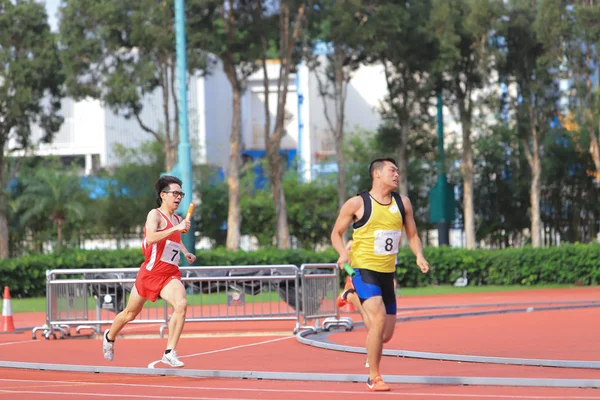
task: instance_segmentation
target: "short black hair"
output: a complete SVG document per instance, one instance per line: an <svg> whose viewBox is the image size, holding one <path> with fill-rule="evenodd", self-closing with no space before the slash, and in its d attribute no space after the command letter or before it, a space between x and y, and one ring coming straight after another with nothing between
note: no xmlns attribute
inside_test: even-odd
<svg viewBox="0 0 600 400"><path fill-rule="evenodd" d="M159 194L164 191L171 184L176 183L174 184L182 185L182 181L177 177L168 175L164 175L159 178L154 185L157 197L157 203L159 207L162 205L162 199Z"/></svg>
<svg viewBox="0 0 600 400"><path fill-rule="evenodd" d="M376 169L377 170L381 171L386 161L391 163L395 166L397 167L397 164L395 159L388 157L386 158L378 158L374 160L370 163L369 169L369 173L372 180L373 178L373 173Z"/></svg>

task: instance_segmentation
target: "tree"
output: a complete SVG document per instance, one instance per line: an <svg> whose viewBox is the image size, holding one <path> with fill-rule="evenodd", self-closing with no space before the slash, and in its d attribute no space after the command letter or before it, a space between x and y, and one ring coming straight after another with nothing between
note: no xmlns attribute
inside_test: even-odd
<svg viewBox="0 0 600 400"><path fill-rule="evenodd" d="M64 243L64 231L68 224L84 221L86 204L88 193L81 186L79 178L74 171L60 172L56 164L38 168L31 174L23 178L24 191L19 198L19 207L22 211L21 219L23 224L27 225L28 221L47 218L52 222L56 231L56 247L59 251Z"/></svg>
<svg viewBox="0 0 600 400"><path fill-rule="evenodd" d="M527 213L529 202L529 192L531 181L531 174L527 167L527 162L523 153L523 142L514 139L517 137L517 127L510 127L498 116L499 123L486 129L474 144L474 150L476 155L475 170L477 171L475 184L478 189L478 195L475 199L475 204L481 222L477 230L477 239L484 241L491 247L500 248L512 247L522 245L526 240L522 232L530 225L530 219L524 217Z"/></svg>
<svg viewBox="0 0 600 400"><path fill-rule="evenodd" d="M513 78L517 88L517 94L513 102L516 109L517 133L523 143L523 147L531 172L530 201L531 227L531 241L534 248L542 245L541 228L541 198L543 142L550 129L551 120L557 115L558 89L555 79L558 68L556 55L551 51L555 41L560 38L560 25L554 22L561 17L560 1L549 0L537 1L533 0L530 5L517 1L511 2L508 9L508 16L503 35L506 41L506 60L501 69L503 73L508 72Z"/></svg>
<svg viewBox="0 0 600 400"><path fill-rule="evenodd" d="M437 67L445 92L450 94L450 100L457 112L462 132L462 153L461 168L463 181L464 211L464 226L467 249L475 249L474 171L474 166L472 142L472 133L474 110L476 102L476 91L489 85L495 57L491 50L490 42L494 40L494 26L502 15L503 2L499 0L485 0L481 1L469 0L433 0L432 26L439 41L440 51Z"/></svg>
<svg viewBox="0 0 600 400"><path fill-rule="evenodd" d="M579 135L557 126L546 136L544 146L545 157L543 158L542 217L546 226L550 228L551 232L558 232L560 236L560 242L573 242L588 243L596 240L599 228L598 223L600 216L600 204L599 189L585 172L595 167L593 161L589 156L588 149L582 145ZM544 238L546 243L557 244L556 235Z"/></svg>
<svg viewBox="0 0 600 400"><path fill-rule="evenodd" d="M314 180L310 182L301 183L296 171L290 171L284 179L284 184L290 199L288 207L290 227L291 233L297 241L299 247L315 251L322 246L328 246L330 242L331 226L331 221L336 218L338 206L337 192L335 186L325 181Z"/></svg>
<svg viewBox="0 0 600 400"><path fill-rule="evenodd" d="M120 245L118 239L138 231L144 225L148 211L156 206L156 194L153 186L149 183L154 182L161 173L164 163L164 155L161 145L157 142L144 142L140 148L130 149L117 145L115 151L119 160L118 165L114 170L108 173L102 173L95 177L88 177L90 186L102 189L104 193L97 198L95 208L98 220L99 230L117 238L117 245Z"/></svg>
<svg viewBox="0 0 600 400"><path fill-rule="evenodd" d="M370 187L372 183L372 178L369 173L370 162L376 157L396 157L396 144L398 140L397 130L382 126L376 133L370 132L355 132L345 143L346 156L353 161L348 166L348 174L351 178L348 183L349 192L355 193ZM407 173L410 177L408 195L412 202L415 220L423 232L430 228L428 204L429 189L435 182L435 160L431 151L432 143L425 138L421 141L417 140L411 140L407 153L412 155L407 161Z"/></svg>
<svg viewBox="0 0 600 400"><path fill-rule="evenodd" d="M228 198L230 193L228 183L221 180L215 166L202 166L199 174L202 178L195 192L200 194L202 199L199 208L194 214L200 236L212 239L214 246L226 246L229 228L228 224L228 204L232 204ZM251 165L245 164L240 171L239 186L240 216L244 223L240 228L244 234L256 234L251 230L256 227L252 224L255 219L254 210L248 210L246 200L255 198L253 192L256 176L251 169ZM258 225L260 231L267 227Z"/></svg>
<svg viewBox="0 0 600 400"><path fill-rule="evenodd" d="M573 3L572 7L565 7L561 9L563 18L559 19L564 35L556 45L559 45L567 59L567 65L572 84L572 104L578 108L576 115L579 125L585 127L589 135L589 151L596 170L596 179L600 181L600 87L597 80L597 73L600 60L600 3L593 0L580 0Z"/></svg>
<svg viewBox="0 0 600 400"><path fill-rule="evenodd" d="M431 136L434 131L431 127L423 129L430 121L428 109L435 87L433 64L438 52L436 39L429 25L431 9L431 1L426 0L412 3L389 1L381 1L369 21L374 27L375 32L368 47L372 52L374 60L382 64L388 92L382 108L382 114L385 128L389 137L389 131L394 131L396 140L387 142L396 150L400 177L399 190L401 194L408 195L409 190L408 175L408 153L410 136L421 138Z"/></svg>
<svg viewBox="0 0 600 400"><path fill-rule="evenodd" d="M63 60L67 74L66 86L69 94L76 99L89 97L100 100L113 111L136 120L142 130L148 133L163 146L165 154L165 167L167 171L172 169L178 158L179 131L178 108L176 85L176 62L173 0L158 1L152 0L103 0L92 3L86 0L65 0L60 9L60 40L64 49ZM203 50L205 37L194 33L208 25L213 16L213 9L207 6L207 2L202 0L187 0L185 4L187 38L187 69L191 76L207 70L207 58ZM144 120L142 113L145 101L153 94L162 97L162 124L151 124Z"/></svg>
<svg viewBox="0 0 600 400"><path fill-rule="evenodd" d="M228 204L227 233L226 246L228 250L239 250L241 228L240 189L241 149L242 151L241 102L242 96L247 87L247 78L258 69L262 49L260 41L266 27L263 22L266 10L262 0L228 0L226 1L211 1L219 18L214 19L208 30L201 34L212 38L204 49L216 55L223 62L223 68L232 89L232 122L230 136L230 148L227 178L229 200Z"/></svg>
<svg viewBox="0 0 600 400"><path fill-rule="evenodd" d="M353 74L367 59L365 44L373 36L372 30L364 26L368 23L372 24L367 14L367 8L362 0L322 0L308 22L311 47L305 55L309 67L317 80L318 90L323 103L323 112L330 132L334 140L336 160L338 170L337 179L338 207L341 208L347 198L346 182L347 178L346 163L343 149L345 125L345 108L348 86ZM315 54L312 50L323 44L326 48L326 55ZM333 104L333 110L329 109Z"/></svg>
<svg viewBox="0 0 600 400"><path fill-rule="evenodd" d="M9 181L16 173L17 169L13 169L10 177L6 168L5 151L29 149L35 141L50 142L62 123L62 118L59 114L63 79L56 37L50 30L44 5L33 0L0 0L0 80L0 259L9 257L9 251L6 200L5 189ZM39 127L39 132L34 126Z"/></svg>
<svg viewBox="0 0 600 400"><path fill-rule="evenodd" d="M271 132L270 115L270 80L268 75L267 58L270 38L264 35L261 39L262 53L263 81L265 93L265 144L269 169L269 181L275 205L276 221L276 236L277 246L282 249L288 249L291 245L287 215L285 194L282 181L283 177L283 165L280 152L282 138L285 133L286 113L286 104L289 85L289 76L293 66L292 61L301 32L306 10L306 5L304 1L282 0L266 8L272 9L277 7L279 26L279 74L276 85L277 91L277 102L274 127Z"/></svg>

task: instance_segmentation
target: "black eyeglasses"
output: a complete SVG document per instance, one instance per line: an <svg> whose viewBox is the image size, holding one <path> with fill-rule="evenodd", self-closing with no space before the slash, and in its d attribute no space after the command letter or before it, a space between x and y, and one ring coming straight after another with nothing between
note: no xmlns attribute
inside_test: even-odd
<svg viewBox="0 0 600 400"><path fill-rule="evenodd" d="M185 193L178 191L163 191L163 193L172 193L174 197L181 197L183 199L185 197Z"/></svg>

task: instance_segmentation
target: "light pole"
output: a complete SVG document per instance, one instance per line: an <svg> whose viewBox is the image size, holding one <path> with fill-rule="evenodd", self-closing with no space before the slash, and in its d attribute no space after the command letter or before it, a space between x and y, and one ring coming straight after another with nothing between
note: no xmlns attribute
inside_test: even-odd
<svg viewBox="0 0 600 400"><path fill-rule="evenodd" d="M445 169L444 141L443 122L443 106L441 90L437 92L437 132L438 136L437 145L437 159L436 163L437 175L437 181L435 186L430 192L430 223L437 223L438 231L438 245L450 245L449 232L450 222L455 218L455 200L452 186L448 184Z"/></svg>
<svg viewBox="0 0 600 400"><path fill-rule="evenodd" d="M187 89L187 67L186 46L185 15L184 0L175 0L175 22L176 44L176 66L178 97L177 99L178 105L179 140L178 151L178 159L176 164L168 174L175 176L181 179L183 183L182 190L186 193L186 197L182 199L178 211L185 217L189 205L193 198L193 190L191 152L188 135L188 112ZM195 252L195 229L193 221L188 233L182 235L182 240L187 250L193 253ZM187 262L184 258L182 263L186 264Z"/></svg>

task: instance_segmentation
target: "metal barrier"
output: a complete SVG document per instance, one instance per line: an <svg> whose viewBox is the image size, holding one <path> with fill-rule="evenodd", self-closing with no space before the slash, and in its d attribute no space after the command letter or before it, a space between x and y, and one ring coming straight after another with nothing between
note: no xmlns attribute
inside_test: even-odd
<svg viewBox="0 0 600 400"><path fill-rule="evenodd" d="M353 321L349 318L340 318L336 300L338 295L339 287L339 272L336 264L302 264L300 271L302 285L299 293L302 298L302 310L301 315L303 324L301 325L301 329L310 329L315 331L321 329L328 330L333 326L342 326L349 330L353 329ZM314 325L310 326L307 322L314 319ZM322 323L319 321L324 318Z"/></svg>
<svg viewBox="0 0 600 400"><path fill-rule="evenodd" d="M307 325L306 320L313 320L318 325L320 318L329 317L322 326L326 329L333 325L347 325L346 320L339 320L335 301L339 285L338 272L334 264L306 264L300 269L294 265L219 266L181 267L182 282L186 289L188 304L185 322L260 320L296 320L295 332L304 329L316 329L320 327ZM61 269L47 271L46 320L45 325L33 328L32 335L35 340L37 331L43 331L43 336L57 338L56 332L60 332L60 337L70 336L70 330L74 327L78 333L83 329L91 329L97 333L101 333L101 326L111 324L115 315L124 309L129 293L133 287L139 268L119 269ZM161 337L169 321L169 305L161 299L154 303L148 303L131 324L160 324Z"/></svg>

